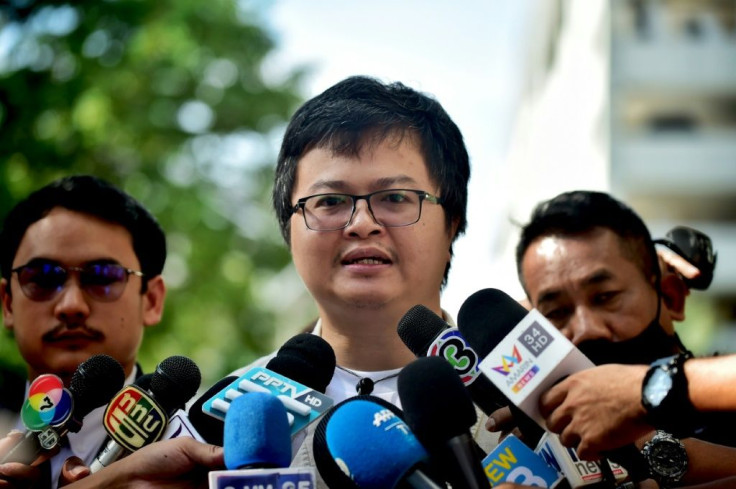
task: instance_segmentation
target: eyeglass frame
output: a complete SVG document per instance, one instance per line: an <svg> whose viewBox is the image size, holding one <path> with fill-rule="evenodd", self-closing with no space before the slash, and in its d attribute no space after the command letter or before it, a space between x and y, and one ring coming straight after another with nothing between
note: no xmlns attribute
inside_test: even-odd
<svg viewBox="0 0 736 489"><path fill-rule="evenodd" d="M330 192L315 194L298 199L296 204L291 209L292 215L297 213L301 208L303 217L306 227L310 230L320 232L325 232L339 230L347 228L351 224L357 208L357 201L361 200L365 200L367 204L368 210L373 220L381 227L405 227L415 224L421 219L422 211L422 205L424 200L437 205L442 205L444 202L442 198L433 195L423 190L398 188L392 188L388 189L384 189L361 195L357 195L337 192ZM370 199L373 195L393 191L414 192L419 198L419 209L416 220L407 224L397 225L386 225L382 223L377 219L371 206ZM347 221L343 226L329 229L315 229L309 226L306 215L305 205L308 200L315 197L328 196L331 195L350 197L352 201L352 208L350 216Z"/></svg>
<svg viewBox="0 0 736 489"><path fill-rule="evenodd" d="M19 287L25 296L30 300L37 302L45 302L53 299L65 288L70 276L70 272L76 272L79 274L91 266L100 265L113 265L120 268L125 272L123 286L119 295L111 299L102 299L91 294L80 281L79 287L86 295L94 300L101 302L113 302L117 300L122 296L129 280L130 275L134 275L143 278L147 275L144 272L128 268L118 263L114 262L98 263L99 264L92 263L85 266L64 266L58 263L54 264L54 261L42 261L41 264L53 264L64 271L66 275L66 280L58 286L56 291L52 293L49 297L41 299L36 299L28 295L20 279L20 274L24 269L33 267L35 259L10 270L10 276L12 277L13 273L17 273Z"/></svg>

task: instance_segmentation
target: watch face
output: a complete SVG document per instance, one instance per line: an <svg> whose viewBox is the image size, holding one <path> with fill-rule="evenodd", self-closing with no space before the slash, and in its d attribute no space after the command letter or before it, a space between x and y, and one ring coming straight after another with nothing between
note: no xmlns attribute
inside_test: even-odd
<svg viewBox="0 0 736 489"><path fill-rule="evenodd" d="M650 454L650 465L660 476L671 477L676 477L682 474L687 466L687 459L683 449L677 444L673 442L667 442L663 443L658 443L652 446Z"/></svg>
<svg viewBox="0 0 736 489"><path fill-rule="evenodd" d="M646 386L644 394L650 404L655 407L660 405L663 399L665 398L672 387L673 381L669 374L663 369L659 368L653 372Z"/></svg>

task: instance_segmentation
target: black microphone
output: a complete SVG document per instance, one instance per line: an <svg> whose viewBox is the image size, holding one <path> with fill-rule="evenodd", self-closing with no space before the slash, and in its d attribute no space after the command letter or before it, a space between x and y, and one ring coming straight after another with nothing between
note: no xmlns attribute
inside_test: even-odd
<svg viewBox="0 0 736 489"><path fill-rule="evenodd" d="M488 488L489 482L483 470L481 461L474 441L469 430L477 421L476 411L469 393L451 365L441 357L421 357L406 366L398 376L398 390L407 423L419 440L429 452L433 462L441 466L446 479L452 486L473 489Z"/></svg>
<svg viewBox="0 0 736 489"><path fill-rule="evenodd" d="M330 344L320 336L309 333L300 333L291 338L278 350L276 355L266 364L266 368L324 394L331 381L336 367L336 357Z"/></svg>
<svg viewBox="0 0 736 489"><path fill-rule="evenodd" d="M107 403L124 382L125 376L122 366L111 356L100 354L91 357L79 365L70 382L71 406L65 406L71 409L69 417L61 423L36 430L28 430L24 436L2 459L0 463L17 462L28 465L37 460L43 451L52 450L68 432L78 432L83 424L83 418L93 410ZM52 393L38 392L44 398L40 408L47 412L62 407L51 399ZM27 399L24 409L35 410ZM61 380L51 374L45 378L56 378L62 387ZM62 389L55 389L57 393Z"/></svg>
<svg viewBox="0 0 736 489"><path fill-rule="evenodd" d="M488 374L504 378L504 383L511 393L506 396L512 401L515 395L524 401L520 406L529 412L511 409L526 440L526 429L533 429L544 434L541 428L543 421L536 423L533 418L539 417L537 401L542 392L567 375L594 365L542 315L536 310L528 311L505 292L495 289L483 289L468 297L458 312L458 325L465 338L484 359L481 363L481 369ZM646 479L648 471L638 450L632 444L606 454L608 458L624 466L634 480ZM491 353L501 345L505 349L503 354L498 354L491 358ZM611 472L604 460L601 465L604 474Z"/></svg>
<svg viewBox="0 0 736 489"><path fill-rule="evenodd" d="M150 378L150 388L146 390L135 384L123 388L108 405L103 420L103 424L110 438L90 466L91 473L96 472L128 454L161 438L171 415L183 406L196 393L201 381L201 372L192 360L183 356L171 356L159 363Z"/></svg>
<svg viewBox="0 0 736 489"><path fill-rule="evenodd" d="M219 380L204 393L192 404L187 412L188 419L199 435L208 443L219 446L223 446L224 440L224 423L222 419L214 417L204 412L203 405L214 396L237 379L237 376L232 375Z"/></svg>
<svg viewBox="0 0 736 489"><path fill-rule="evenodd" d="M473 401L487 415L500 408L504 407L510 403L496 386L484 375L478 369L479 360L478 355L464 338L458 329L452 327L431 310L421 304L413 307L402 317L398 324L397 331L404 344L418 357L437 356L445 359L454 368L469 392Z"/></svg>
<svg viewBox="0 0 736 489"><path fill-rule="evenodd" d="M267 363L265 369L320 393L324 393L332 378L335 369L336 361L333 349L322 337L308 333L300 333L289 339ZM223 441L224 420L230 401L240 395L247 394L248 390L240 387L241 382L249 371L239 377L233 375L220 380L195 401L190 407L188 414L190 422L201 436L210 443L222 445ZM317 406L313 404L310 408L322 412L330 406ZM308 418L316 418L315 413L311 413ZM311 399L310 402L318 402L318 399ZM323 400L330 399L323 396Z"/></svg>

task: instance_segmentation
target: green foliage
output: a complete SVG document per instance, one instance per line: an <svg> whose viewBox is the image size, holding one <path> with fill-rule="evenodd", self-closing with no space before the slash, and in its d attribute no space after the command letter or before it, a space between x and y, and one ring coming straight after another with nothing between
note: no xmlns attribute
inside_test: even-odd
<svg viewBox="0 0 736 489"><path fill-rule="evenodd" d="M136 197L156 215L167 232L170 252L164 273L169 289L163 323L147 331L140 357L146 371L170 354L187 354L202 368L206 383L272 349L276 325L283 321L290 304L263 301L262 292L277 280L294 280L288 269L289 255L280 237L270 206L270 192L278 135L301 100L298 93L302 73L296 69L277 80L265 77L264 61L275 46L271 34L258 23L267 5L229 0L116 0L77 2L17 0L0 9L0 35L6 42L4 51L0 48L0 217L33 190L63 175L88 172L112 181ZM7 333L0 344L0 361L19 366L20 360ZM309 310L296 321L305 321L313 311Z"/></svg>

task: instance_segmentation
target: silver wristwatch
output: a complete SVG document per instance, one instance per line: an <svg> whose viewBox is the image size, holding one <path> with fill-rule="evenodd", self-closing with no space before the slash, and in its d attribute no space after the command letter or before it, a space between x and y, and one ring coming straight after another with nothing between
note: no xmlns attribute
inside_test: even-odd
<svg viewBox="0 0 736 489"><path fill-rule="evenodd" d="M657 481L662 488L669 488L681 480L688 468L688 456L684 446L679 439L664 431L658 430L653 438L644 445L641 452L649 467L651 477Z"/></svg>

